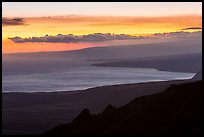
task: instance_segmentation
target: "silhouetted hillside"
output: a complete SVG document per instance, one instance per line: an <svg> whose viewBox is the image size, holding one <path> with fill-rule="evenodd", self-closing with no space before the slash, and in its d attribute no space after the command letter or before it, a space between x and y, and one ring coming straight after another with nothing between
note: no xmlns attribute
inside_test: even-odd
<svg viewBox="0 0 204 137"><path fill-rule="evenodd" d="M124 134L131 135L131 134L138 135L200 135L202 123L201 119L202 115L201 111L202 97L202 81L198 81L196 82L173 85L166 89L164 92L152 95L143 96L135 99L126 105L119 108L116 108L110 105L106 108L103 112L96 115L91 115L88 109L83 110L79 116L74 119L72 123L63 125L57 126L53 129L43 134L44 135L76 135L83 134L88 135L92 134L103 135L120 135Z"/></svg>

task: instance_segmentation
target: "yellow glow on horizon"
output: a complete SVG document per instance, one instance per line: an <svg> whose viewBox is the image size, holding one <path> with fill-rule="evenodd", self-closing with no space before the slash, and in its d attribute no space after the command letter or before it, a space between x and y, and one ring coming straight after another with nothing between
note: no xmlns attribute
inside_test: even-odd
<svg viewBox="0 0 204 137"><path fill-rule="evenodd" d="M24 37L31 37L35 36L37 37L47 35L67 34L82 35L86 34L95 33L110 33L121 34L121 33L133 35L142 34L149 34L167 32L173 31L177 31L183 28L195 26L202 27L202 16L186 16L164 17L120 17L97 17L93 16L89 17L83 16L73 16L75 17L58 18L60 17L42 18L25 18L26 25L18 26L9 26L3 27L3 35L11 37L17 36Z"/></svg>
<svg viewBox="0 0 204 137"><path fill-rule="evenodd" d="M25 25L11 26L2 26L2 42L3 48L2 52L5 53L10 51L8 50L17 51L15 52L22 51L29 51L46 50L45 47L49 50L58 50L60 44L47 43L42 45L51 45L49 46L42 47L38 46L43 44L42 43L14 43L7 39L10 37L14 37L18 36L23 38L44 36L47 34L49 35L66 34L83 35L95 33L107 33L122 34L137 35L135 36L141 35L145 36L146 35L150 35L156 33L160 33L180 31L184 28L193 27L202 27L202 16L194 15L187 16L181 16L159 17L128 17L94 16L78 16L56 17L49 17L43 18L41 17L25 18ZM61 49L69 50L70 49L74 49L73 45L80 47L80 44L72 44L72 46L68 47L64 44L62 44ZM85 44L83 47L89 46L94 44ZM194 30L184 30L190 32L196 31ZM26 44L30 47L20 46L21 45L26 45ZM11 47L16 47L13 49L9 48ZM19 46L13 46L17 44Z"/></svg>

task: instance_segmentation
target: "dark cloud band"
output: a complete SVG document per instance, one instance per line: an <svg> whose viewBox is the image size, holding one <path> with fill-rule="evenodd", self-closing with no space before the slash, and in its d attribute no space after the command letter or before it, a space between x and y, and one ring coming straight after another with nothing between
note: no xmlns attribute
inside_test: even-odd
<svg viewBox="0 0 204 137"><path fill-rule="evenodd" d="M46 35L42 37L33 37L25 38L17 37L7 38L9 39L16 43L37 42L41 42L54 43L68 43L87 42L98 42L114 40L123 40L138 39L149 38L149 36L144 37L142 36L133 36L125 34L116 34L104 33L106 34L100 33L93 33L95 34L90 34L86 35L76 36L72 34L65 35L59 34L55 36L52 36ZM156 33L151 36L151 38L183 38L196 37L202 35L202 31L192 32L188 32L180 31L178 32L160 33Z"/></svg>
<svg viewBox="0 0 204 137"><path fill-rule="evenodd" d="M86 42L97 42L113 40L120 40L135 39L139 39L144 37L138 36L140 37L134 36L123 34L118 34L118 35L107 33L106 34L100 33L93 33L95 34L90 34L86 35L76 36L72 34L65 35L59 34L55 36L52 36L46 35L42 37L34 37L24 38L18 37L8 38L11 40L16 43L34 42L41 42L58 43L69 43Z"/></svg>
<svg viewBox="0 0 204 137"><path fill-rule="evenodd" d="M188 28L184 28L180 30L201 30L203 28L201 27L190 27Z"/></svg>
<svg viewBox="0 0 204 137"><path fill-rule="evenodd" d="M13 19L6 18L2 18L2 26L12 26L21 25L25 25L25 22L23 18L11 18Z"/></svg>
<svg viewBox="0 0 204 137"><path fill-rule="evenodd" d="M183 38L196 37L202 35L202 31L191 32L177 31L179 32L175 32L163 33L155 33L153 36L157 38Z"/></svg>

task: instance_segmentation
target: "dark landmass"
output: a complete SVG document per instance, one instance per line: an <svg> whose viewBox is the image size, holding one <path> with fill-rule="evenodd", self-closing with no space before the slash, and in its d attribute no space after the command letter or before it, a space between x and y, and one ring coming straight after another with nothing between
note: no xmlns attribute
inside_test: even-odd
<svg viewBox="0 0 204 137"><path fill-rule="evenodd" d="M136 97L158 93L163 91L171 85L173 84L184 83L190 80L177 80L173 81L153 82L144 83L107 86L93 88L81 91L65 92L38 93L2 93L2 130L4 135L10 135L14 134L18 135L31 134L39 134L55 127L56 125L70 123L84 108L88 108L91 113L98 113L105 109L105 107L110 104L116 107L120 107L126 104L132 100Z"/></svg>
<svg viewBox="0 0 204 137"><path fill-rule="evenodd" d="M109 62L95 64L91 64L94 66L101 67L126 67L145 68L155 68L161 71L167 71L182 72L186 72L197 73L200 69L202 66L202 54L185 54L181 55L163 56L156 57L135 59L125 61Z"/></svg>
<svg viewBox="0 0 204 137"><path fill-rule="evenodd" d="M163 92L152 95L148 95L136 98L127 104L121 107L117 108L111 105L107 106L104 111L98 114L91 114L88 109L84 109L70 124L66 124L57 126L53 129L42 134L45 135L191 135L193 136L202 134L202 128L203 124L202 117L202 81L198 81L194 82L181 84L173 84Z"/></svg>

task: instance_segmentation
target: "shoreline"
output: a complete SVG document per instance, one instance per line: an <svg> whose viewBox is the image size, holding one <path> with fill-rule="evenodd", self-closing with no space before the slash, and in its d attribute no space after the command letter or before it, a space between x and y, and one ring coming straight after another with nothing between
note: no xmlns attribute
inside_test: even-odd
<svg viewBox="0 0 204 137"><path fill-rule="evenodd" d="M83 92L89 90L95 90L95 89L97 90L99 88L110 87L121 86L125 86L139 84L145 84L150 83L148 84L152 83L152 84L160 82L169 82L173 81L171 82L175 81L179 82L186 81L190 80L191 78L189 79L182 79L166 80L150 81L135 83L118 84L109 85L97 86L84 89L78 90L70 90L54 91L43 91L37 92L39 91L29 92L28 91L22 92L15 92L17 91L13 92L12 91L10 92L3 92L2 90L2 94L37 94L54 93L52 94L57 93L69 93L71 94Z"/></svg>
<svg viewBox="0 0 204 137"><path fill-rule="evenodd" d="M136 82L130 83L118 84L108 85L96 86L83 89L73 90L68 90L52 91L26 91L22 92L14 91L2 91L2 94L18 93L23 93L21 94L26 93L54 93L65 92L69 92L70 94L73 93L84 92L86 90L98 88L104 87L115 86L125 85L138 84L152 83L159 82L164 82L173 81L177 81L190 80L191 78L188 79L184 78L177 78L179 79L165 80L153 80L142 82L134 83Z"/></svg>

